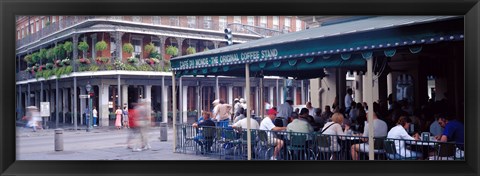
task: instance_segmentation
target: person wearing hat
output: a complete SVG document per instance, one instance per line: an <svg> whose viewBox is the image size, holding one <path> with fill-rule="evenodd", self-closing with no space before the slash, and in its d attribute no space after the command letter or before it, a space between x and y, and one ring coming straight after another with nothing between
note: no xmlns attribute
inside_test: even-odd
<svg viewBox="0 0 480 176"><path fill-rule="evenodd" d="M244 108L243 107L241 104L239 99L237 98L235 98L234 101L234 115L235 117L239 115L239 112L240 108Z"/></svg>
<svg viewBox="0 0 480 176"><path fill-rule="evenodd" d="M293 111L293 106L292 108L293 103L292 99L289 97L287 97L284 103L278 106L278 112L277 117L282 118L283 120L283 127L286 127L287 123L287 120L290 115Z"/></svg>
<svg viewBox="0 0 480 176"><path fill-rule="evenodd" d="M269 144L275 146L273 155L270 160L277 160L278 155L280 151L284 144L284 141L276 137L271 131L282 131L286 130L286 127L278 127L273 124L273 120L274 120L277 114L277 111L273 109L270 109L267 114L268 114L268 118L265 118L261 121L259 129L261 130L265 130L267 131L268 141Z"/></svg>

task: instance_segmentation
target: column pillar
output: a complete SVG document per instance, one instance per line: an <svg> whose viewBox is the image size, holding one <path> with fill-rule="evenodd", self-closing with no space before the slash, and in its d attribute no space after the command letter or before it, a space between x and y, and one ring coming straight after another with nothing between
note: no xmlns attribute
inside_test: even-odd
<svg viewBox="0 0 480 176"><path fill-rule="evenodd" d="M219 43L221 42L217 41L212 41L214 45L214 47L216 50L219 46Z"/></svg>
<svg viewBox="0 0 480 176"><path fill-rule="evenodd" d="M187 98L188 100L188 86L182 86L182 94L181 92L182 98L181 97L182 101L182 111L183 119L183 123L187 123L188 113L187 113L188 111L188 107L187 109L188 104L186 103L188 103Z"/></svg>
<svg viewBox="0 0 480 176"><path fill-rule="evenodd" d="M355 96L354 98L355 102L359 102L362 103L363 101L363 76L359 74L359 72L357 71L355 72L354 73L355 80L354 85Z"/></svg>
<svg viewBox="0 0 480 176"><path fill-rule="evenodd" d="M167 86L165 86L165 77L162 77L162 101L161 105L162 113L162 121L164 122L168 122L168 99Z"/></svg>
<svg viewBox="0 0 480 176"><path fill-rule="evenodd" d="M297 102L297 98L298 100L297 95L297 87L296 86L292 86L293 90L293 97L292 97L294 102L293 105L298 105Z"/></svg>
<svg viewBox="0 0 480 176"><path fill-rule="evenodd" d="M184 121L182 120L184 116L183 113L184 113L183 108L183 101L184 103L183 96L184 91L183 93L182 77L181 77L177 80L179 80L178 95L180 96L178 96L178 100L179 108L178 106L179 112L179 121Z"/></svg>
<svg viewBox="0 0 480 176"><path fill-rule="evenodd" d="M66 113L68 110L68 90L67 88L63 88L62 91L62 97L63 103L62 102L63 111L62 109L63 113L63 124L65 124L66 114Z"/></svg>
<svg viewBox="0 0 480 176"><path fill-rule="evenodd" d="M17 120L21 119L23 115L22 112L24 108L23 108L21 104L22 98L22 87L19 83L18 87L17 98Z"/></svg>
<svg viewBox="0 0 480 176"><path fill-rule="evenodd" d="M99 85L99 106L97 109L97 110L99 114L99 126L109 126L109 112L108 108L109 98L109 85L103 84Z"/></svg>
<svg viewBox="0 0 480 176"><path fill-rule="evenodd" d="M186 39L178 37L176 39L178 43L178 47L179 53L178 51L178 56L182 56L183 54L183 41Z"/></svg>
<svg viewBox="0 0 480 176"><path fill-rule="evenodd" d="M122 99L122 102L125 104L127 104L127 108L129 107L128 102L128 85L122 85L122 97L121 95Z"/></svg>
<svg viewBox="0 0 480 176"><path fill-rule="evenodd" d="M228 104L231 104L232 106L233 102L233 98L234 100L233 95L233 86L230 85L227 87L228 91L228 97L227 95L228 99Z"/></svg>
<svg viewBox="0 0 480 176"><path fill-rule="evenodd" d="M367 75L365 81L367 86L365 87L366 89L366 94L363 94L367 97L365 99L369 108L369 109L373 109L373 96L374 92L378 92L378 89L374 89L372 85L373 83L373 60L374 59L371 58L367 59ZM369 129L364 129L369 131L368 135L369 141L368 139L369 147L369 160L374 160L374 145L373 140L374 134L373 125L369 125ZM367 113L368 117L367 118L369 124L373 124L373 113Z"/></svg>
<svg viewBox="0 0 480 176"><path fill-rule="evenodd" d="M148 100L146 101L150 103L152 102L151 97L151 91L152 85L145 85L145 90L144 95L145 93L145 99Z"/></svg>
<svg viewBox="0 0 480 176"><path fill-rule="evenodd" d="M393 93L393 86L392 73L388 73L387 78L387 96Z"/></svg>
<svg viewBox="0 0 480 176"><path fill-rule="evenodd" d="M78 34L73 34L72 37L73 51L72 62L71 62L73 66L73 72L76 72L77 70L77 65L76 61L78 58L78 36L79 38Z"/></svg>
<svg viewBox="0 0 480 176"><path fill-rule="evenodd" d="M337 88L337 93L339 101L339 107L344 108L344 110L347 105L345 105L345 97L347 93L346 92L347 88L346 87L346 75L347 71L346 70L342 68L338 68L337 71L337 78L338 80L337 85L339 85Z"/></svg>
<svg viewBox="0 0 480 176"><path fill-rule="evenodd" d="M279 79L277 79L276 82L276 99L277 105L274 105L278 107L281 103L279 96L280 98L279 80Z"/></svg>
<svg viewBox="0 0 480 176"><path fill-rule="evenodd" d="M31 106L30 100L31 102L30 92L31 94L30 88L30 84L27 84L27 96L28 94L27 99L27 106L25 107Z"/></svg>
<svg viewBox="0 0 480 176"><path fill-rule="evenodd" d="M254 111L256 115L260 114L260 109L259 111L260 107L259 106L260 102L260 98L259 91L260 93L259 89L258 84L254 87L255 99L256 104L255 109L255 111Z"/></svg>
<svg viewBox="0 0 480 176"><path fill-rule="evenodd" d="M123 108L122 98L121 85L121 75L119 75L121 74L117 75L117 93L115 93L119 96L118 97L116 101L117 101L117 106L121 106L119 107Z"/></svg>
<svg viewBox="0 0 480 176"><path fill-rule="evenodd" d="M301 104L306 104L306 103L305 99L306 101L305 92L304 80L301 80Z"/></svg>
<svg viewBox="0 0 480 176"><path fill-rule="evenodd" d="M84 109L85 111L87 101L86 100L88 99L84 98L81 98L80 101L80 124L83 124L83 119ZM87 93L85 87L86 86L82 86L78 87L80 88L80 94L82 95L86 95Z"/></svg>
<svg viewBox="0 0 480 176"><path fill-rule="evenodd" d="M82 41L85 42L87 42L87 37L85 33L83 36L83 37ZM83 52L82 50L82 56L83 58L87 58L87 52Z"/></svg>
<svg viewBox="0 0 480 176"><path fill-rule="evenodd" d="M274 87L270 86L272 87L268 87L269 91L269 104L270 102L271 106L276 106L273 104L274 98L274 94L273 96L274 92Z"/></svg>
<svg viewBox="0 0 480 176"><path fill-rule="evenodd" d="M92 58L91 62L94 63L96 58L96 53L95 44L97 41L97 34L95 33L93 34L90 35L90 36L92 40L92 44L90 46L92 53L91 51Z"/></svg>
<svg viewBox="0 0 480 176"><path fill-rule="evenodd" d="M334 68L328 68L330 69L325 69L326 73L329 76L322 78L324 79L320 81L320 84L322 89L320 90L321 96L321 108L323 109L326 105L332 106L334 102L335 98L337 94L337 87L336 80L337 75Z"/></svg>
<svg viewBox="0 0 480 176"><path fill-rule="evenodd" d="M116 55L117 59L122 60L123 58L123 49L122 51L123 44L122 37L124 33L122 32L116 31L114 35L115 36L116 48Z"/></svg>
<svg viewBox="0 0 480 176"><path fill-rule="evenodd" d="M219 80L218 76L215 76L215 95L216 99L220 99L220 95L218 94L220 94L219 87Z"/></svg>

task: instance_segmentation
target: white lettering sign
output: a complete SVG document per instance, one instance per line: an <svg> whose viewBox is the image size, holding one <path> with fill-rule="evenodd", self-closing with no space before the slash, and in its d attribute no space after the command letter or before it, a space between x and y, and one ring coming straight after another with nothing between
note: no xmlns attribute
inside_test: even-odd
<svg viewBox="0 0 480 176"><path fill-rule="evenodd" d="M242 52L241 54L236 53L228 54L224 55L201 58L189 60L179 61L179 67L182 68L189 68L197 66L207 66L213 64L219 64L232 63L234 62L250 60L262 58L267 58L274 57L278 56L278 50L276 49L266 49L268 50Z"/></svg>

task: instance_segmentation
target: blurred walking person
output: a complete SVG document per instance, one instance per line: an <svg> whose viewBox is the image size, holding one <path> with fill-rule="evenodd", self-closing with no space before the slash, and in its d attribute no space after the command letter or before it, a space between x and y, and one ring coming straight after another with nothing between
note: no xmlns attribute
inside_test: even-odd
<svg viewBox="0 0 480 176"><path fill-rule="evenodd" d="M37 130L37 128L42 129L40 125L42 120L40 116L40 112L39 112L37 107L33 106L29 106L28 108L27 106L27 117L28 121L27 126L33 128L33 132L36 132Z"/></svg>
<svg viewBox="0 0 480 176"><path fill-rule="evenodd" d="M121 122L122 118L123 112L120 108L120 106L117 106L117 110L115 111L116 117L115 125L118 130L120 130L122 126Z"/></svg>
<svg viewBox="0 0 480 176"><path fill-rule="evenodd" d="M138 118L136 114L135 113L135 109L130 109L128 110L129 118L128 124L129 126L127 140L127 149L134 149L134 146L137 143L134 143L137 138L139 138L140 133L140 129L136 123ZM135 149L138 151L142 151L137 147ZM134 102L133 106L137 106L136 102L135 104ZM132 150L134 151L136 150Z"/></svg>
<svg viewBox="0 0 480 176"><path fill-rule="evenodd" d="M150 115L149 117L150 108L151 107L147 106L147 102L145 99L141 99L138 104L135 108L136 123L134 124L139 128L140 136L140 141L139 145L138 142L132 151L138 151L147 150L151 148L148 141L148 130L150 123Z"/></svg>

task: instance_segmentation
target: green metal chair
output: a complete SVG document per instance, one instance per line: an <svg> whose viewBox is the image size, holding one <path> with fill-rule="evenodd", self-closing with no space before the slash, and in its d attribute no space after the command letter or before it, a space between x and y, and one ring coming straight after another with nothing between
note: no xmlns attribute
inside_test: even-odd
<svg viewBox="0 0 480 176"><path fill-rule="evenodd" d="M401 156L401 155L397 153L394 141L386 139L385 141L384 139L384 148L386 155L389 160L417 160L417 158L415 157L407 157Z"/></svg>
<svg viewBox="0 0 480 176"><path fill-rule="evenodd" d="M290 134L289 141L290 141L287 147L289 159L300 159L300 154L303 153L304 157L303 159L308 159L309 157L307 156L313 156L315 155L312 149L308 148L306 144L307 142L307 134L293 133L295 134Z"/></svg>
<svg viewBox="0 0 480 176"><path fill-rule="evenodd" d="M437 157L436 160L454 160L455 158L456 147L455 144L451 143L439 143L435 145L436 157Z"/></svg>
<svg viewBox="0 0 480 176"><path fill-rule="evenodd" d="M256 154L257 154L256 158L268 159L270 151L274 151L273 150L275 146L268 143L268 138L267 131L261 130L258 131L258 136L259 140L257 146L257 150ZM260 156L260 154L264 151L263 157Z"/></svg>

